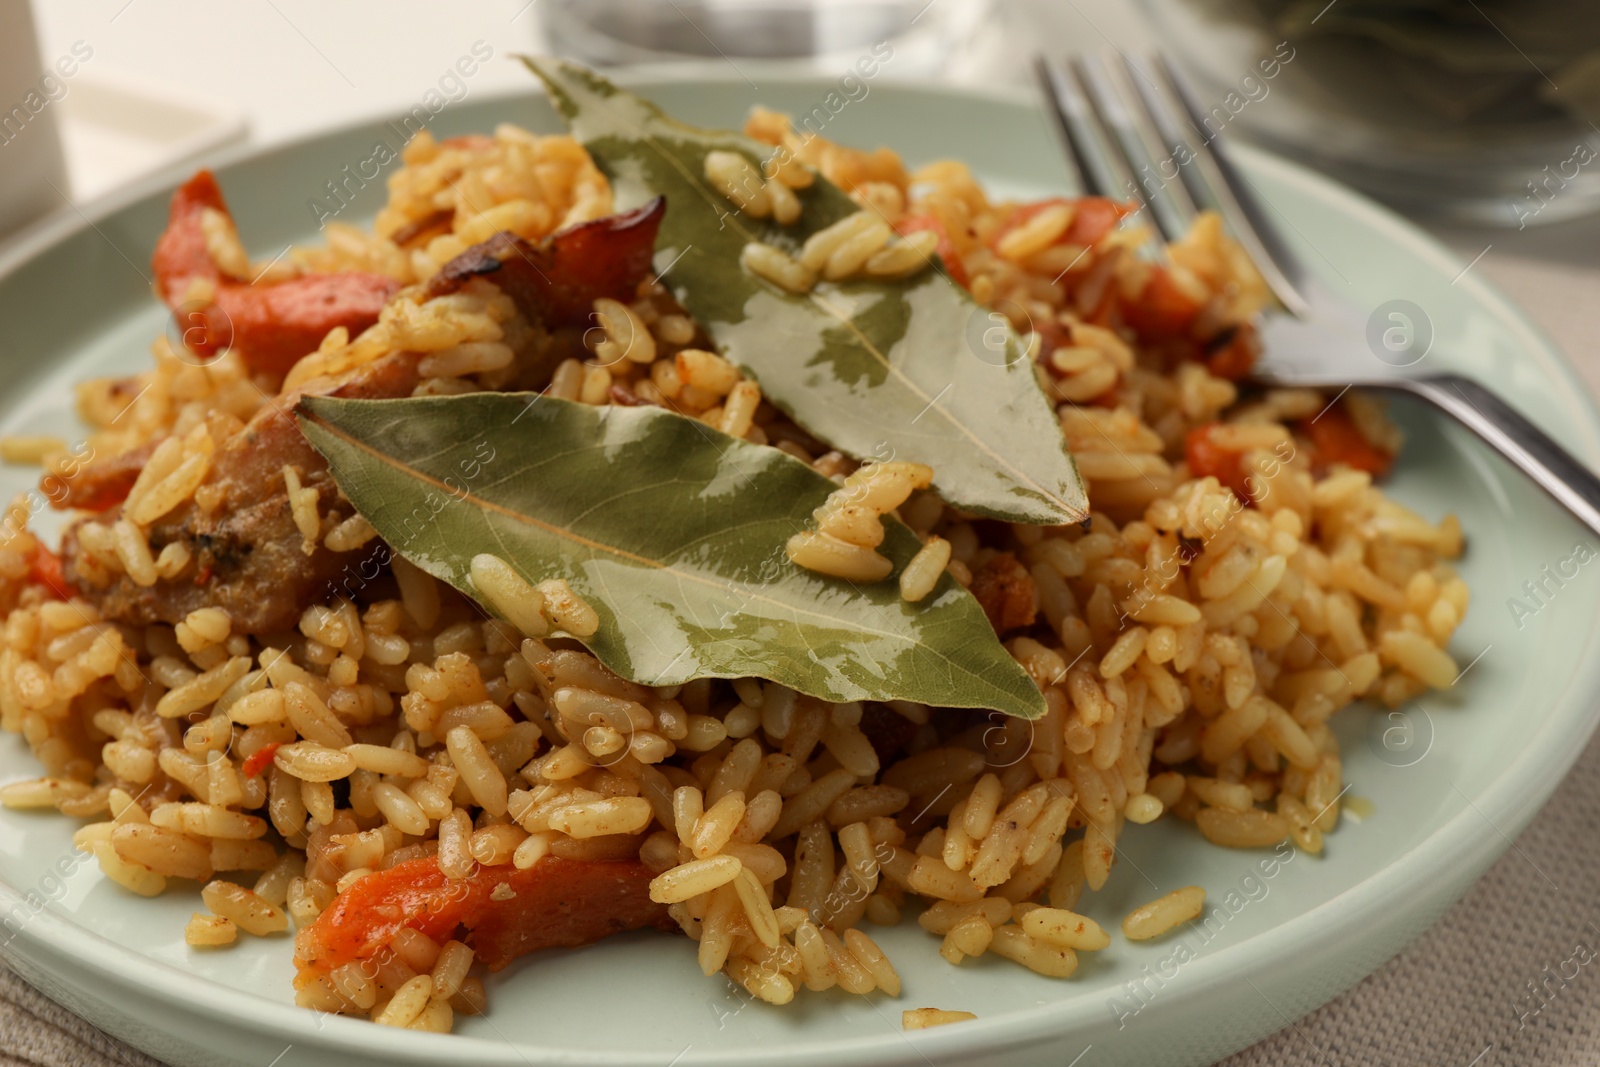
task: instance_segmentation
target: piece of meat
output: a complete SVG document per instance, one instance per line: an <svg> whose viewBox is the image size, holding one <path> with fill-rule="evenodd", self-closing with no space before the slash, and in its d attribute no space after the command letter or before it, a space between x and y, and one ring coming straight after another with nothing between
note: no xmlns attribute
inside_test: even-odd
<svg viewBox="0 0 1600 1067"><path fill-rule="evenodd" d="M888 767L903 753L917 733L918 728L916 724L883 704L869 702L864 705L859 727L879 758L880 766Z"/></svg>
<svg viewBox="0 0 1600 1067"><path fill-rule="evenodd" d="M431 239L451 232L454 215L454 208L444 208L405 224L389 235L389 241L402 248L422 247Z"/></svg>
<svg viewBox="0 0 1600 1067"><path fill-rule="evenodd" d="M267 769L273 762L276 752L281 746L283 742L269 742L246 759L242 765L241 770L246 778L253 778Z"/></svg>
<svg viewBox="0 0 1600 1067"><path fill-rule="evenodd" d="M157 446L152 442L93 462L67 478L52 472L41 477L40 489L57 510L82 510L100 512L122 503Z"/></svg>
<svg viewBox="0 0 1600 1067"><path fill-rule="evenodd" d="M383 306L401 286L396 280L366 272L308 274L274 283L241 281L222 274L207 250L201 219L207 209L229 214L213 173L203 169L175 192L171 203L168 226L158 242L151 262L160 296L177 315L176 327L188 349L205 358L232 347L251 370L281 377L301 358L315 349L330 330L343 325L353 336L375 323ZM191 284L198 279L208 283L213 293L207 301L190 300Z"/></svg>
<svg viewBox="0 0 1600 1067"><path fill-rule="evenodd" d="M981 606L997 634L1002 635L1010 631L1032 625L1038 611L1038 597L1033 578L1012 553L1000 553L993 557L974 574L970 590Z"/></svg>
<svg viewBox="0 0 1600 1067"><path fill-rule="evenodd" d="M441 943L462 932L489 969L500 970L516 958L544 948L585 946L613 933L648 927L676 930L665 906L649 899L650 870L636 860L582 861L548 855L526 870L508 864L492 867L477 866L467 879L451 881L431 856L414 859L360 879L340 894L296 941L296 964L300 971L300 983L352 961L371 959L383 952L399 929L409 927Z"/></svg>
<svg viewBox="0 0 1600 1067"><path fill-rule="evenodd" d="M633 300L638 283L650 272L658 228L665 212L665 198L658 197L633 211L576 224L536 244L505 232L467 250L444 265L428 284L429 297L453 293L473 277L485 277L512 298L524 316L549 328L588 326L596 298L607 297L625 302Z"/></svg>
<svg viewBox="0 0 1600 1067"><path fill-rule="evenodd" d="M149 537L153 554L175 541L187 546L192 562L177 576L144 588L121 574L102 587L93 580L95 569L81 567L76 524L63 536L64 575L110 619L137 625L178 622L199 607L219 606L230 613L236 633L265 634L293 629L306 604L323 598L342 573L383 548L375 541L355 553L335 553L320 545L308 556L302 549L303 537L294 522L283 475L285 465L298 467L304 486L318 489L318 512L326 512L339 495L325 462L304 438L291 411L301 394L370 399L407 396L418 383L418 354L398 352L335 377L316 378L264 407L237 435L218 446L206 484L222 489L222 504L206 514L192 499L151 525ZM109 524L120 515L120 504L95 518Z"/></svg>
<svg viewBox="0 0 1600 1067"><path fill-rule="evenodd" d="M354 337L377 321L378 313L400 285L385 276L362 272L305 275L270 285L218 284L213 303L199 313L204 317L209 348L196 349L202 356L233 346L250 369L276 376L284 375L303 357L316 349L329 332L343 325Z"/></svg>

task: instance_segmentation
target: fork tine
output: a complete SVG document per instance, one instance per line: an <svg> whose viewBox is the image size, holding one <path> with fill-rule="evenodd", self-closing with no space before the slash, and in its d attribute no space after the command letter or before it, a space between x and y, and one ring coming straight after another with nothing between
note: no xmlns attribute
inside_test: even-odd
<svg viewBox="0 0 1600 1067"><path fill-rule="evenodd" d="M1178 156L1177 146L1182 145L1192 157L1192 165L1178 168L1197 203L1214 203L1284 309L1299 317L1308 316L1311 307L1299 288L1305 274L1264 211L1249 184L1234 165L1218 135L1198 137L1198 151L1189 145L1181 121L1151 82L1152 92L1140 94L1153 123ZM1206 114L1166 54L1157 52L1155 67L1168 95L1178 102L1192 129L1197 132L1204 128ZM1135 67L1136 85L1140 79Z"/></svg>
<svg viewBox="0 0 1600 1067"><path fill-rule="evenodd" d="M1088 92L1089 101L1103 127L1110 132L1121 152L1133 182L1130 191L1149 208L1157 231L1169 243L1180 239L1187 231L1194 215L1194 206L1182 184L1170 184L1162 180L1144 134L1106 65L1098 56L1086 55L1078 58L1076 65L1080 80Z"/></svg>
<svg viewBox="0 0 1600 1067"><path fill-rule="evenodd" d="M1072 73L1055 61L1040 55L1036 61L1036 74L1068 150L1069 164L1078 179L1077 184L1084 195L1116 197L1119 185L1115 164L1094 122L1088 101Z"/></svg>
<svg viewBox="0 0 1600 1067"><path fill-rule="evenodd" d="M1192 161L1196 154L1189 145L1188 129L1169 99L1160 88L1155 71L1140 57L1124 55L1123 60L1130 73L1130 79L1169 159L1176 163L1180 158ZM1195 204L1202 209L1221 210L1211 188L1192 167L1178 164L1177 175Z"/></svg>

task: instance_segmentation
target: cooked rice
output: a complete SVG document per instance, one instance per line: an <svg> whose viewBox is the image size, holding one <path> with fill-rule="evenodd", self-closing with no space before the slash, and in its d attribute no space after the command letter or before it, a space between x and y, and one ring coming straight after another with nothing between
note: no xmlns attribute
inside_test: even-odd
<svg viewBox="0 0 1600 1067"><path fill-rule="evenodd" d="M922 1029L976 1019L977 1015L968 1011L931 1008L907 1009L902 1014L902 1030Z"/></svg>
<svg viewBox="0 0 1600 1067"><path fill-rule="evenodd" d="M46 435L8 435L0 438L0 462L16 464L42 464L51 456L65 453L69 446L63 438Z"/></svg>
<svg viewBox="0 0 1600 1067"><path fill-rule="evenodd" d="M816 283L816 272L777 248L764 242L751 242L742 249L741 263L750 271L792 293L801 294L808 292Z"/></svg>
<svg viewBox="0 0 1600 1067"><path fill-rule="evenodd" d="M1007 646L1045 693L1042 719L1004 723L909 703L832 705L753 678L651 688L622 680L557 631L593 635L599 615L560 580L528 582L495 556L473 560L473 584L509 623L493 620L404 560L359 594L306 605L298 631L264 641L234 633L227 612L205 607L175 626L114 627L87 602L49 600L28 576L36 545L23 503L12 506L0 552L0 727L26 736L45 777L0 788L7 807L56 809L91 820L75 837L109 878L136 894L159 895L175 877L206 885L185 940L211 946L312 923L342 889L405 860L431 855L453 880L484 866L531 867L545 857L639 858L655 873L649 891L696 944L699 965L778 1005L805 989L898 995L900 974L858 924L895 924L910 905L951 964L991 953L1059 978L1110 936L1081 912L1110 874L1124 827L1174 815L1219 845L1319 849L1339 818L1343 768L1328 718L1363 697L1393 706L1459 675L1445 645L1467 610L1468 590L1447 563L1463 549L1457 521L1428 522L1389 499L1359 470L1314 471L1286 424L1321 410L1318 394L1282 389L1242 403L1232 382L1090 322L1107 294L1138 295L1149 271L1128 228L1087 247L1063 243L1079 207L1060 202L1007 229L1012 205L991 202L961 162L907 170L897 157L797 137L782 117L758 110L749 132L781 149L762 174L741 157L707 159L707 175L743 211L789 221L815 171L849 189L864 209L808 239L797 258L761 243L743 249L747 269L797 294L824 279L901 275L927 266L936 235L893 228L911 216L937 219L975 296L1025 331L1092 501L1088 524L1048 529L976 522L942 503L913 464L852 464L787 421L654 282L629 301L597 301L588 359L562 362L547 392L573 401L658 404L810 463L842 486L787 550L798 565L860 582L888 578L881 516L901 517L925 546L898 579L905 600L922 601L946 572L990 606L1005 589L1035 625L1012 629ZM608 185L574 140L501 126L492 137L411 141L372 233L330 223L325 247L294 250L282 271L370 270L411 286L501 228L533 240L612 210ZM149 586L188 564L177 545L152 553L148 526L180 504L226 506L207 479L213 447L273 399L231 353L198 366L157 339L151 371L79 387L96 456L155 444L118 523L81 525L82 567ZM445 298L406 289L360 337L338 328L288 374L283 389L405 349L423 353L421 396L506 387L517 359L549 340L481 279ZM304 981L300 1004L441 1033L485 1004L469 946L404 931L374 959ZM1242 254L1208 215L1171 252L1174 286L1200 302L1209 333L1246 321L1266 295ZM283 469L305 550L352 551L376 536L369 523ZM1255 507L1184 465L1185 434L1208 424L1253 470ZM1199 912L1204 892L1194 886L1137 909L1121 926L1130 939L1153 937ZM251 276L233 227L209 220L206 246L227 274ZM42 438L6 442L0 457L57 462L64 443ZM909 735L907 752L884 767L863 725ZM1382 414L1357 402L1352 415L1369 439L1397 444ZM903 1013L907 1030L973 1018L969 1013L928 1008Z"/></svg>
<svg viewBox="0 0 1600 1067"><path fill-rule="evenodd" d="M235 943L239 929L233 921L224 917L196 912L185 926L185 941L188 945L198 947L214 947Z"/></svg>
<svg viewBox="0 0 1600 1067"><path fill-rule="evenodd" d="M1184 922L1194 919L1202 913L1205 903L1205 890L1197 886L1189 886L1171 892L1130 912L1123 920L1122 931L1131 940L1148 940L1167 932Z"/></svg>

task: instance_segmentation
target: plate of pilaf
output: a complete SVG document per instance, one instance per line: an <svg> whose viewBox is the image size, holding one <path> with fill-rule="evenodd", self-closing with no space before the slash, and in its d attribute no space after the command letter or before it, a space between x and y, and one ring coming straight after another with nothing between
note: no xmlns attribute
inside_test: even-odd
<svg viewBox="0 0 1600 1067"><path fill-rule="evenodd" d="M1206 1064L1292 1022L1378 967L1458 898L1547 799L1595 725L1594 601L1566 584L1595 554L1566 515L1456 427L1403 403L1249 385L1270 294L1214 216L1154 257L1136 205L1068 193L1044 116L1028 96L881 82L868 59L842 79L608 80L561 60L527 61L546 92L452 105L428 126L359 126L156 182L26 235L0 256L0 453L7 510L0 556L0 915L6 964L99 1027L170 1063ZM1485 380L1589 463L1600 461L1600 421L1565 361L1498 295L1415 229L1312 173L1252 151L1241 162L1314 272L1362 310L1403 299L1429 320L1432 362Z"/></svg>

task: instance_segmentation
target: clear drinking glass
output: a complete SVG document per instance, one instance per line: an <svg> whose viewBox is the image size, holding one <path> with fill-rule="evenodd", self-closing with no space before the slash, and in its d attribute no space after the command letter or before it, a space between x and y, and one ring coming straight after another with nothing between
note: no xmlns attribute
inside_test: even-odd
<svg viewBox="0 0 1600 1067"><path fill-rule="evenodd" d="M718 61L746 62L825 70L850 65L882 42L893 47L895 73L900 76L931 76L941 73L952 56L978 33L991 6L990 0L540 0L538 7L552 52L603 66Z"/></svg>

